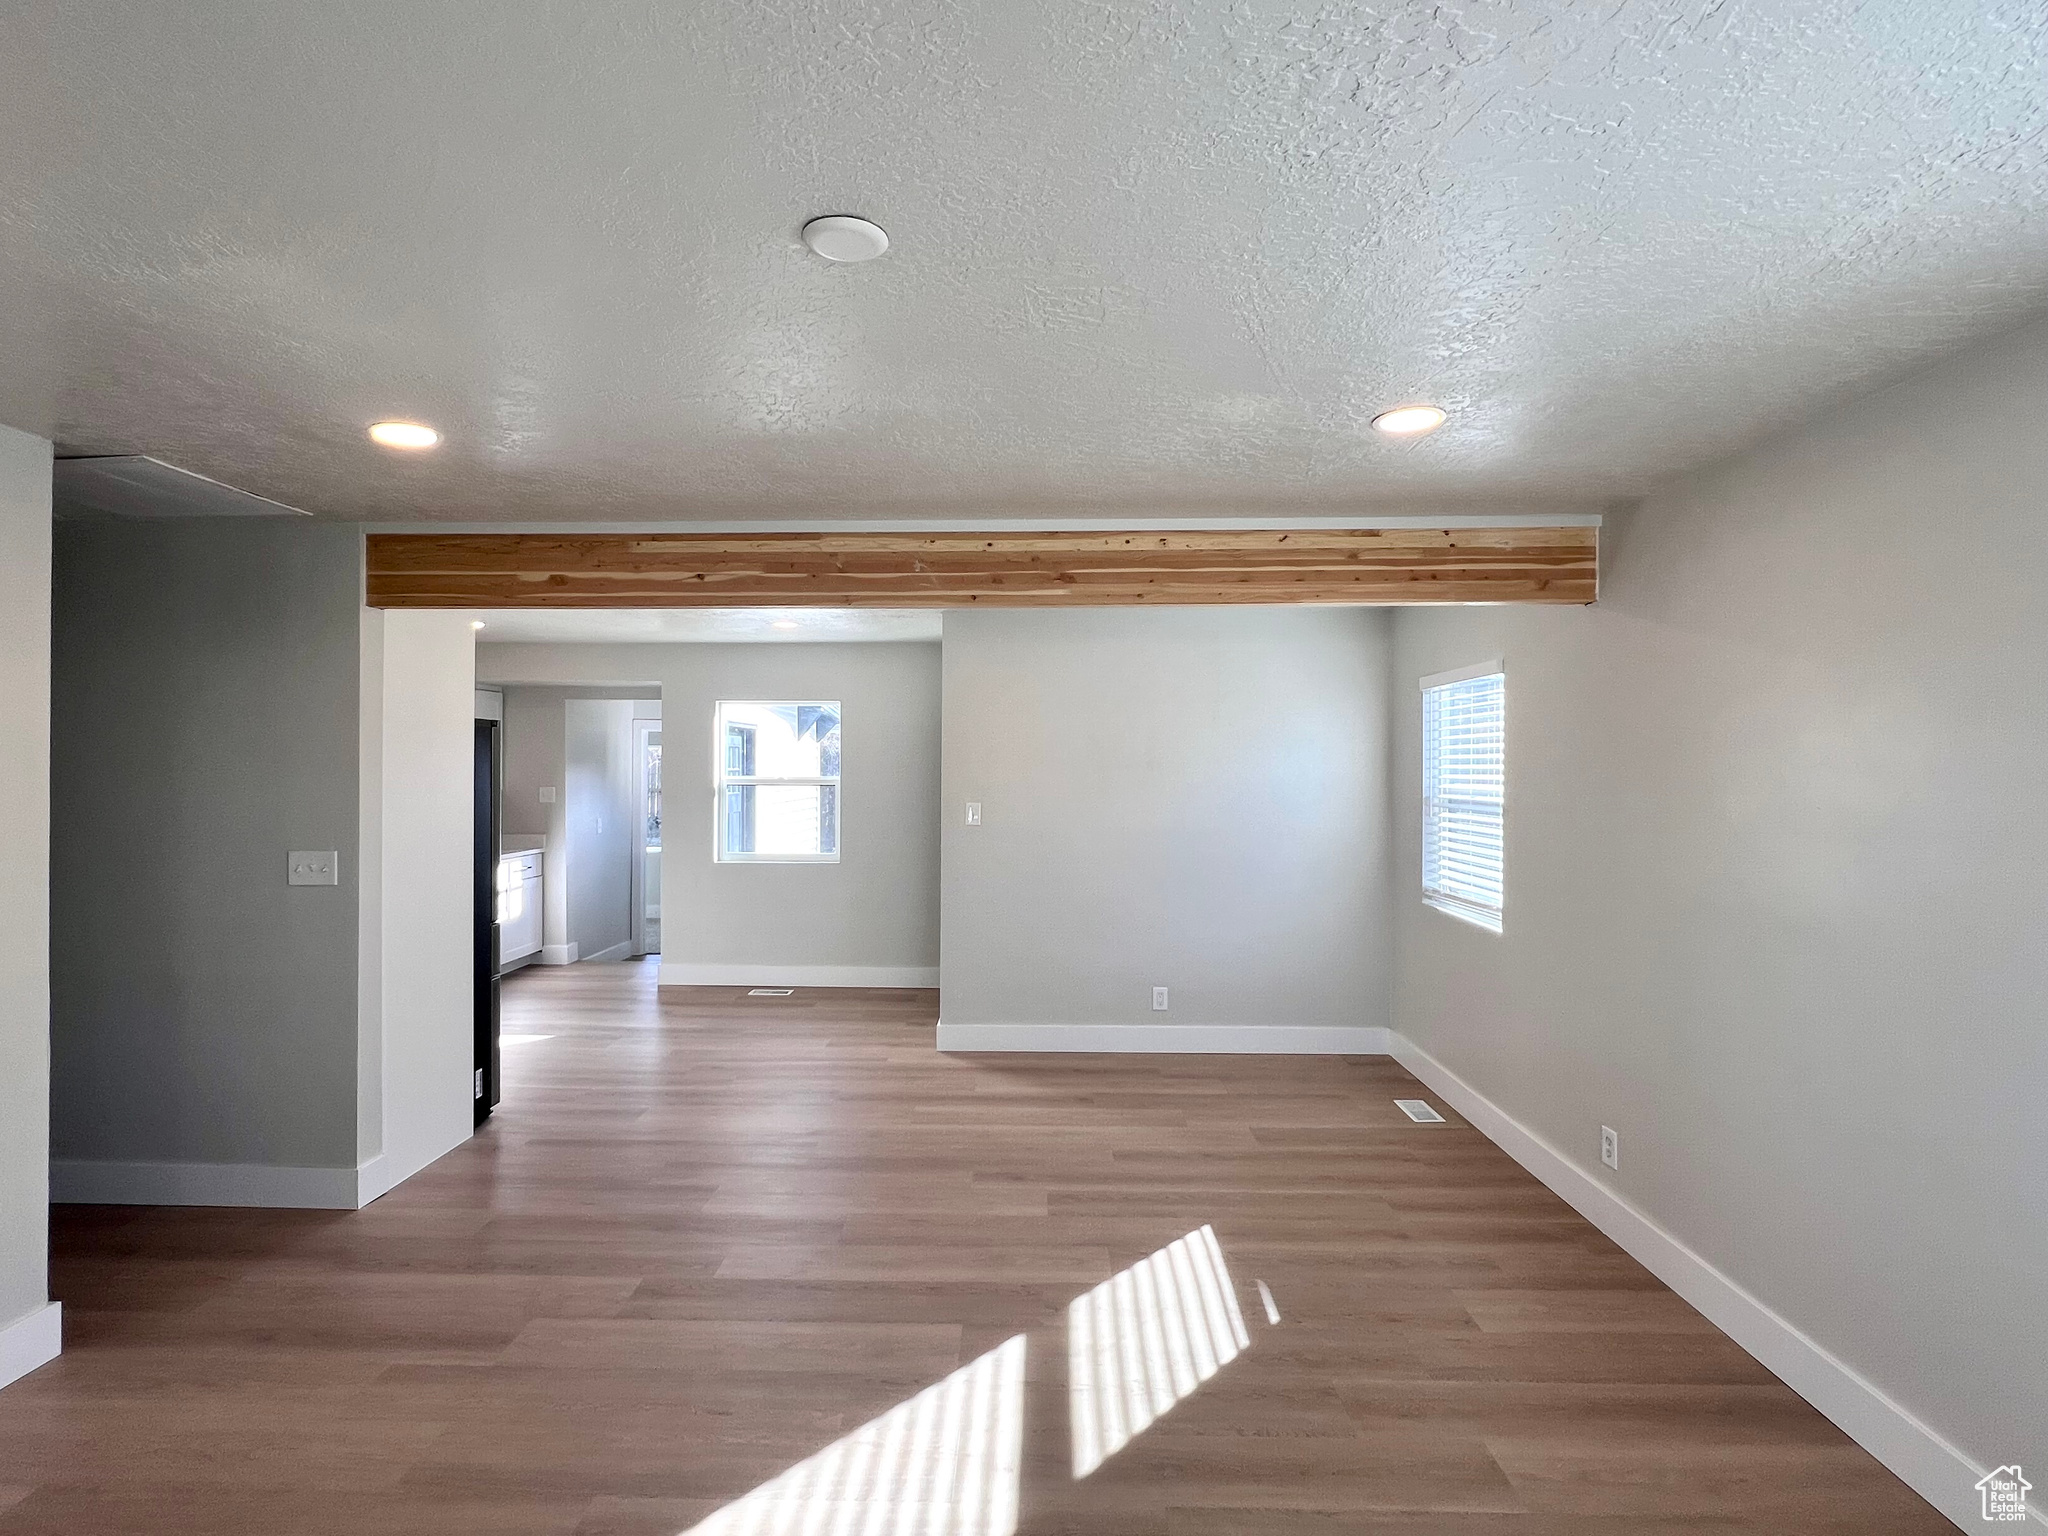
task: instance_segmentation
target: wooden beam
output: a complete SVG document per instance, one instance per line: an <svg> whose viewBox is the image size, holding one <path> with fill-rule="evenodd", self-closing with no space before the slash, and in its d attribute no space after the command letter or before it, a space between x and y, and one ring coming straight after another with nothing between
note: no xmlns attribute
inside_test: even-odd
<svg viewBox="0 0 2048 1536"><path fill-rule="evenodd" d="M927 607L1265 604L1592 603L1597 591L1597 527L1556 526L1515 528L1094 532L659 534L372 534L367 539L367 602L379 608L470 608Z"/></svg>

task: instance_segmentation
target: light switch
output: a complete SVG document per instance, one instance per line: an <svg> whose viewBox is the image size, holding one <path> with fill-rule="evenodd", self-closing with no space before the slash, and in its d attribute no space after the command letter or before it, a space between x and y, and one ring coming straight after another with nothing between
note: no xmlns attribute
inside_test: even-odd
<svg viewBox="0 0 2048 1536"><path fill-rule="evenodd" d="M965 818L966 824L970 826L978 826L982 824L982 804L978 802L966 802Z"/></svg>
<svg viewBox="0 0 2048 1536"><path fill-rule="evenodd" d="M544 804L553 804L556 800L556 786L540 786L539 791L539 801Z"/></svg>
<svg viewBox="0 0 2048 1536"><path fill-rule="evenodd" d="M293 851L288 854L288 884L294 886L334 886L338 884L338 853L334 851Z"/></svg>

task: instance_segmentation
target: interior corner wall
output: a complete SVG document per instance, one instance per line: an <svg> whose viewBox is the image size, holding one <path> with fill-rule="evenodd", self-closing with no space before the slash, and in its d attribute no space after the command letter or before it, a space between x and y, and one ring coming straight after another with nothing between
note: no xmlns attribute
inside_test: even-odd
<svg viewBox="0 0 2048 1536"><path fill-rule="evenodd" d="M51 938L53 1192L58 1199L147 1203L349 1204L357 1159L358 677L361 534L355 528L301 519L63 521L54 542ZM338 853L337 885L287 887L287 854L295 849Z"/></svg>
<svg viewBox="0 0 2048 1536"><path fill-rule="evenodd" d="M1386 687L1390 632L1385 612L1351 607L949 611L944 621L943 1048L1383 1050L1391 990L1386 872ZM1168 1011L1153 1011L1153 987L1168 987ZM981 805L981 825L965 824L968 801Z"/></svg>
<svg viewBox="0 0 2048 1536"><path fill-rule="evenodd" d="M7 807L8 827L0 842L0 1386L37 1366L56 1352L58 1328L48 1296L49 931L51 627L51 444L40 438L0 427L0 701L7 727L0 731L0 797Z"/></svg>
<svg viewBox="0 0 2048 1536"><path fill-rule="evenodd" d="M427 1166L474 1133L473 1066L472 890L475 643L467 613L389 609L381 615L375 686L380 692L378 812L381 829L382 898L378 964L381 1035L381 1163L364 1174L363 1197L371 1198Z"/></svg>
<svg viewBox="0 0 2048 1536"><path fill-rule="evenodd" d="M2048 1463L2048 1309L2048 1118L2048 820L2039 811L2048 740L2048 434L2048 327L1965 355L1659 492L1609 533L1613 560L1595 608L1409 609L1397 619L1398 1030L1980 1466ZM1504 657L1507 701L1506 932L1491 935L1419 901L1419 676ZM1976 1498L1962 1466L1905 1430L1892 1465L1950 1517L1975 1522ZM1601 1125L1620 1132L1620 1171L1599 1166Z"/></svg>

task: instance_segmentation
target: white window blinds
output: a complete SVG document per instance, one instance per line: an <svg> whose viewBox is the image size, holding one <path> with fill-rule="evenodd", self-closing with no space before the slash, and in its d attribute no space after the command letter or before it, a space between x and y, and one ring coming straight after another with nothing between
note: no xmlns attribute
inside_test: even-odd
<svg viewBox="0 0 2048 1536"><path fill-rule="evenodd" d="M1504 888L1504 763L1505 709L1503 672L1495 669L1472 675L1423 680L1423 786L1424 796L1423 883L1425 900L1444 911L1501 932Z"/></svg>

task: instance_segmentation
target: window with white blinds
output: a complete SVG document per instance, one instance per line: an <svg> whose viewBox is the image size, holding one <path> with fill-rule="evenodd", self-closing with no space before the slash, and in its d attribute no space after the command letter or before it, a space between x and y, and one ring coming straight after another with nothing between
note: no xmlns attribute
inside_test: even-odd
<svg viewBox="0 0 2048 1536"><path fill-rule="evenodd" d="M1422 875L1425 901L1442 910L1498 932L1502 929L1504 882L1504 768L1505 718L1504 673L1495 666L1423 679L1423 777L1424 813Z"/></svg>

